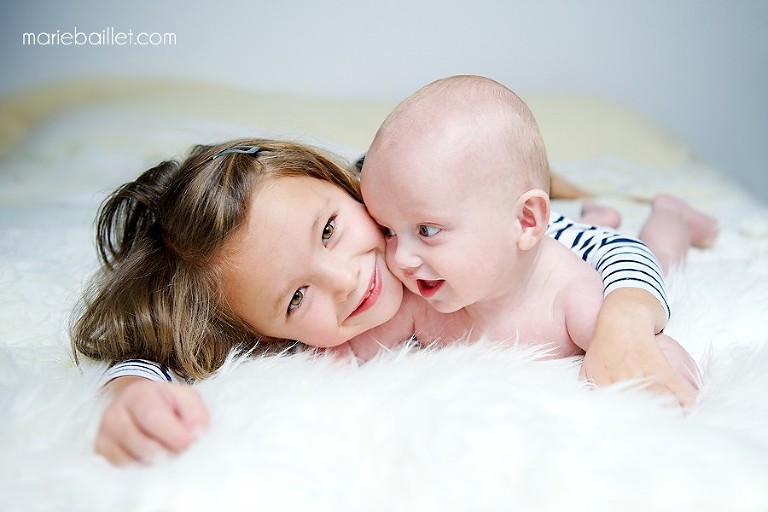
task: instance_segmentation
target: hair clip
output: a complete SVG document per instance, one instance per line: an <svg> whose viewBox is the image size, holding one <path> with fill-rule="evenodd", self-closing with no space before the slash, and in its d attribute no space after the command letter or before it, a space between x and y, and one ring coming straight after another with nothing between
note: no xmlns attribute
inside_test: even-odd
<svg viewBox="0 0 768 512"><path fill-rule="evenodd" d="M227 154L256 154L261 149L260 146L237 146L235 147L229 148L221 151L213 156L210 160L214 160L217 158Z"/></svg>

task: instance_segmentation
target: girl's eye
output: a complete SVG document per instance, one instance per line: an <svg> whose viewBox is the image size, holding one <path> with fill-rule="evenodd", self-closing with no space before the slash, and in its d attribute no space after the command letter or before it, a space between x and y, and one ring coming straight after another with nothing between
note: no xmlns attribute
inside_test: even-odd
<svg viewBox="0 0 768 512"><path fill-rule="evenodd" d="M327 242L332 236L335 230L335 217L332 217L325 225L323 230L322 237L323 242Z"/></svg>
<svg viewBox="0 0 768 512"><path fill-rule="evenodd" d="M419 235L423 237L428 238L432 237L439 233L442 229L435 226L425 225L420 225L418 228Z"/></svg>
<svg viewBox="0 0 768 512"><path fill-rule="evenodd" d="M287 310L288 314L290 314L296 309L300 306L304 298L306 287L303 287L297 290L296 290L292 297Z"/></svg>

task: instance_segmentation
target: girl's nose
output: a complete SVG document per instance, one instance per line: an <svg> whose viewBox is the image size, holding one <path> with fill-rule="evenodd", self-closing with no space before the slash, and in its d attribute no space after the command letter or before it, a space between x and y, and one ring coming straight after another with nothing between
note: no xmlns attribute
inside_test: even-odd
<svg viewBox="0 0 768 512"><path fill-rule="evenodd" d="M344 302L356 289L358 280L353 272L342 272L336 281L335 286L333 289L334 295L338 302Z"/></svg>
<svg viewBox="0 0 768 512"><path fill-rule="evenodd" d="M319 279L337 302L344 302L357 288L359 277L359 268L354 265L354 262L348 262L332 260L323 263L318 270Z"/></svg>

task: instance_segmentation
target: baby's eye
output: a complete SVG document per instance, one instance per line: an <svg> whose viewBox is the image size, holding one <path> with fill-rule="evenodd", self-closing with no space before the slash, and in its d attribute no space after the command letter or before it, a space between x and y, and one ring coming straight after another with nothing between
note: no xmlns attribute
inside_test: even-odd
<svg viewBox="0 0 768 512"><path fill-rule="evenodd" d="M435 226L427 225L420 225L418 228L419 235L423 237L428 238L432 237L439 233L442 229Z"/></svg>
<svg viewBox="0 0 768 512"><path fill-rule="evenodd" d="M391 238L395 236L394 232L389 228L382 226L380 226L380 228L381 232L386 239L387 239Z"/></svg>
<svg viewBox="0 0 768 512"><path fill-rule="evenodd" d="M322 237L323 242L327 242L332 236L335 230L335 217L331 217L325 225L323 230Z"/></svg>
<svg viewBox="0 0 768 512"><path fill-rule="evenodd" d="M290 314L296 309L300 306L304 298L306 287L302 287L294 292L294 293L289 304L287 312Z"/></svg>

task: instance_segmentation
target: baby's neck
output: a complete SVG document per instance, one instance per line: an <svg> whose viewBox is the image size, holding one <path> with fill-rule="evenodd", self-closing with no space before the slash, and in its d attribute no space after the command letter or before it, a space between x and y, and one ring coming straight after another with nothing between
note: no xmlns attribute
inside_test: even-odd
<svg viewBox="0 0 768 512"><path fill-rule="evenodd" d="M536 250L521 254L518 267L515 274L505 285L500 293L494 297L489 297L463 308L468 317L473 323L476 329L489 332L495 330L499 326L507 324L510 319L524 315L530 308L531 304L539 302L543 295L553 296L559 288L557 276L558 260L557 242L545 236L539 244Z"/></svg>

